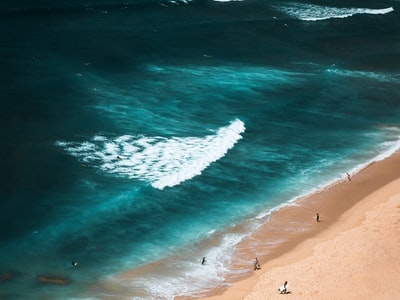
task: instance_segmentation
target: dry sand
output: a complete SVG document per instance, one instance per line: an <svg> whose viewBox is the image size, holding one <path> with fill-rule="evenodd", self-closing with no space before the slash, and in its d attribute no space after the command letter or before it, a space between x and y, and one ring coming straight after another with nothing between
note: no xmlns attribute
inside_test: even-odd
<svg viewBox="0 0 400 300"><path fill-rule="evenodd" d="M250 238L239 245L237 255L252 258L258 256L263 268L244 279L233 283L231 287L224 291L214 291L214 295L203 299L212 300L231 300L240 299L251 300L280 299L288 297L292 299L400 299L400 151L388 158L372 164L351 178L351 181L345 180L323 191L299 201L297 206L286 207L273 214L270 221ZM283 235L287 241L274 248L265 250L252 248L253 240L264 241L279 239ZM277 290L287 279L291 294L281 295ZM295 231L296 225L305 223L308 230ZM320 215L321 222L317 223L314 217L317 211Z"/></svg>

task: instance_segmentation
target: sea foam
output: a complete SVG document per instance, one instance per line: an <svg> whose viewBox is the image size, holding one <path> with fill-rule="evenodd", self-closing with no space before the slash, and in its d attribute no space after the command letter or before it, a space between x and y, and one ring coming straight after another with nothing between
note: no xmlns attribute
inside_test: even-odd
<svg viewBox="0 0 400 300"><path fill-rule="evenodd" d="M314 5L308 4L294 3L289 6L279 7L278 9L291 16L298 19L306 21L316 21L329 19L334 18L345 18L350 17L357 14L386 14L395 10L391 7L381 9L359 8L342 8L323 6Z"/></svg>
<svg viewBox="0 0 400 300"><path fill-rule="evenodd" d="M133 299L159 299L172 300L179 296L189 296L194 295L199 296L199 294L218 286L226 286L229 284L225 282L226 275L231 272L235 274L242 274L246 271L240 270L233 271L228 268L232 259L236 245L247 235L243 233L225 233L221 239L219 244L209 248L200 254L195 250L187 250L183 249L182 252L166 258L158 265L158 270L157 274L150 272L134 278L130 277L120 277L113 283L117 285L122 285L133 293L137 290L144 290L147 296L143 298L139 297ZM206 256L206 263L201 265L200 260L202 256ZM193 259L194 256L199 259ZM251 260L248 265L251 266Z"/></svg>
<svg viewBox="0 0 400 300"><path fill-rule="evenodd" d="M214 2L240 2L244 0L242 0L214 0Z"/></svg>
<svg viewBox="0 0 400 300"><path fill-rule="evenodd" d="M399 75L395 73L373 72L369 71L353 70L344 69L332 68L328 68L326 71L329 73L343 77L349 77L358 78L369 79L378 81L383 82L398 82L400 77Z"/></svg>
<svg viewBox="0 0 400 300"><path fill-rule="evenodd" d="M94 136L90 141L78 142L72 142L58 141L56 144L86 165L94 167L105 173L147 181L155 188L160 189L177 185L198 175L212 163L225 156L228 151L242 138L241 134L245 131L244 123L237 119L227 126L219 128L215 133L204 137L153 137L124 135L114 138L98 135Z"/></svg>

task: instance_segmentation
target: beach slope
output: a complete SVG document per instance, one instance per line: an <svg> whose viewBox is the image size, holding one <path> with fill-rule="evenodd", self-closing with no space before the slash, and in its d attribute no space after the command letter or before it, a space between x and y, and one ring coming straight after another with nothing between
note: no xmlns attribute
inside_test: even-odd
<svg viewBox="0 0 400 300"><path fill-rule="evenodd" d="M245 279L238 281L222 293L202 299L213 300L234 299L257 300L290 298L295 299L398 299L400 294L400 256L400 153L396 152L388 158L373 163L355 175L350 180L341 182L325 190L300 201L300 205L283 209L274 215L270 222L280 222L295 214L309 214L312 210L306 209L307 203L320 212L321 222L314 221L311 230L294 235L291 242L285 243L262 265L262 269ZM279 294L278 289L285 281L288 281L290 294L285 295ZM252 258L251 249L246 249ZM258 232L257 236L262 238L263 234ZM310 216L303 216L306 220ZM269 236L267 231L265 237Z"/></svg>

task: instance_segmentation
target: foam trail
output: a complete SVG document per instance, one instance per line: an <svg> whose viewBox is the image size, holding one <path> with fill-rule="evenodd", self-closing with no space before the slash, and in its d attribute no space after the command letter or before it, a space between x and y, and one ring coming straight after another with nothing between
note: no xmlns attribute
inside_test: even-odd
<svg viewBox="0 0 400 300"><path fill-rule="evenodd" d="M391 7L380 9L358 8L340 8L297 3L293 3L291 6L285 7L278 7L278 9L291 16L301 20L308 21L316 21L329 19L334 18L345 18L350 17L356 14L386 14L395 10Z"/></svg>
<svg viewBox="0 0 400 300"><path fill-rule="evenodd" d="M329 73L333 73L333 74L345 77L354 77L365 78L374 80L382 82L398 82L400 76L398 74L394 74L378 72L360 71L355 70L351 70L332 68L325 70Z"/></svg>
<svg viewBox="0 0 400 300"><path fill-rule="evenodd" d="M242 138L241 134L245 131L244 123L237 119L228 126L219 128L215 134L200 138L194 137L174 137L170 138L156 137L138 137L127 135L120 136L116 138L108 138L104 136L95 136L89 141L85 141L80 143L59 141L55 144L62 147L70 154L78 158L81 162L94 166L105 173L148 181L154 188L161 189L177 185L202 173L205 168L222 157Z"/></svg>
<svg viewBox="0 0 400 300"><path fill-rule="evenodd" d="M190 4L188 3L193 1L191 0L175 0L177 1L173 0L169 0L171 1L167 1L171 4L180 4L178 3Z"/></svg>
<svg viewBox="0 0 400 300"><path fill-rule="evenodd" d="M240 2L244 0L242 0L212 0L215 2Z"/></svg>

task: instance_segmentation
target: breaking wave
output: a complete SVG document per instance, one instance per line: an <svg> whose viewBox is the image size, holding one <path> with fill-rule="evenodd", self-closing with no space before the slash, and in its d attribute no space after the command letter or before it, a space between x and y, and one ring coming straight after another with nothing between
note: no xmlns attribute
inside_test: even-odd
<svg viewBox="0 0 400 300"><path fill-rule="evenodd" d="M241 134L245 131L244 123L237 119L227 126L219 128L214 134L203 137L174 137L170 138L123 135L115 138L111 138L101 135L94 136L90 141L78 142L57 141L56 145L64 148L66 152L77 158L83 163L96 168L106 173L149 182L154 188L161 189L177 185L198 175L212 163L221 158L242 138Z"/></svg>
<svg viewBox="0 0 400 300"><path fill-rule="evenodd" d="M359 8L342 8L323 6L297 3L293 3L291 6L279 7L278 9L291 16L298 19L306 21L316 21L329 19L334 18L345 18L350 17L357 14L386 14L395 10L391 7L381 9Z"/></svg>

